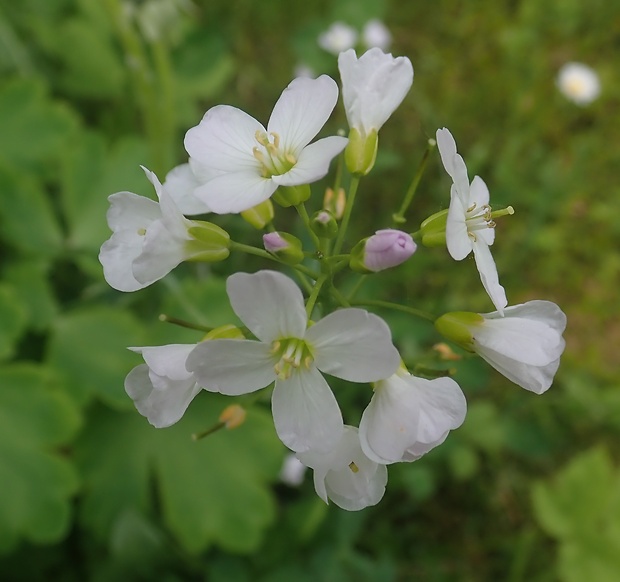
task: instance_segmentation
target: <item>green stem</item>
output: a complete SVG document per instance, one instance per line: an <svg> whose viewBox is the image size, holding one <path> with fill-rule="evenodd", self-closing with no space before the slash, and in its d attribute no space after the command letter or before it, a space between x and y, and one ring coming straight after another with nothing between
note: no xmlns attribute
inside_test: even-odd
<svg viewBox="0 0 620 582"><path fill-rule="evenodd" d="M299 203L301 204L295 205L295 209L296 209L306 228L315 246L318 250L320 247L320 241L318 236L314 232L311 228L310 223L310 218L305 207L304 203Z"/></svg>
<svg viewBox="0 0 620 582"><path fill-rule="evenodd" d="M279 259L275 256L263 249L240 243L230 240L230 250L242 252L253 255L276 262L283 265L286 265L306 275L314 280L319 279L319 274L301 264L291 265Z"/></svg>
<svg viewBox="0 0 620 582"><path fill-rule="evenodd" d="M348 299L344 297L344 295L334 287L332 286L330 290L330 292L335 299L343 306L346 307L350 307L351 305L348 300Z"/></svg>
<svg viewBox="0 0 620 582"><path fill-rule="evenodd" d="M353 175L351 179L342 221L334 247L333 251L334 255L339 254L343 245L351 214L360 180L359 176Z"/></svg>
<svg viewBox="0 0 620 582"><path fill-rule="evenodd" d="M358 279L351 291L349 293L347 298L350 302L359 290L367 278L367 275L363 274L361 274Z"/></svg>
<svg viewBox="0 0 620 582"><path fill-rule="evenodd" d="M396 227L406 222L404 215L408 209L413 199L416 192L431 152L436 146L436 141L433 139L429 139L427 143L427 147L413 179L406 193L402 204L398 212L393 215L393 224Z"/></svg>
<svg viewBox="0 0 620 582"><path fill-rule="evenodd" d="M308 318L310 318L315 305L319 295L321 289L324 283L325 283L329 276L327 273L322 273L317 280L307 301L306 306L306 310Z"/></svg>
<svg viewBox="0 0 620 582"><path fill-rule="evenodd" d="M436 321L436 317L424 311L411 307L401 305L390 302L378 300L367 300L351 301L351 305L368 306L381 307L401 311L432 322Z"/></svg>
<svg viewBox="0 0 620 582"><path fill-rule="evenodd" d="M197 324L171 316L161 313L158 319L162 322L170 323L176 325L186 328L204 332L207 333L213 330L214 328Z"/></svg>
<svg viewBox="0 0 620 582"><path fill-rule="evenodd" d="M174 79L169 52L166 46L160 39L151 43L155 71L157 75L159 92L157 105L159 112L157 119L150 120L156 125L158 137L157 147L160 163L165 164L161 171L167 171L173 164L174 157L172 151L172 147L176 124L175 119L175 112Z"/></svg>
<svg viewBox="0 0 620 582"><path fill-rule="evenodd" d="M226 423L224 422L219 422L211 427L201 432L192 434L192 440L197 441L202 439L216 432L225 427Z"/></svg>

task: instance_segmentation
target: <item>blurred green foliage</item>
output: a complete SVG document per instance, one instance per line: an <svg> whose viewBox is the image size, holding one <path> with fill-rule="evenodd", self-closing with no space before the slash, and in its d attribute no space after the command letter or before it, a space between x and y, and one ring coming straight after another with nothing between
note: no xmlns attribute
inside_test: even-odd
<svg viewBox="0 0 620 582"><path fill-rule="evenodd" d="M615 581L618 570L618 456L613 447L620 432L620 390L618 378L620 246L618 152L620 86L613 50L620 37L620 6L613 2L564 0L394 2L390 0L347 0L307 2L183 0L26 0L0 3L0 549L0 566L5 580L37 580L382 581ZM207 325L225 324L233 318L224 290L224 276L246 264L237 255L213 267L182 265L172 276L137 294L118 294L105 284L96 255L109 233L105 219L108 194L122 190L153 196L138 164L149 166L161 176L183 160L182 136L212 105L229 102L263 121L298 64L337 77L336 58L317 47L316 36L338 19L359 29L371 18L381 18L394 34L393 53L409 55L416 71L412 92L381 132L377 166L360 188L354 234L363 236L388 225L424 152L426 140L441 126L450 127L472 174L484 176L497 206L513 204L517 214L500 222L494 253L511 305L536 298L557 301L568 314L567 349L554 386L542 397L526 394L473 357L445 363L431 347L439 339L429 324L383 311L406 361L454 371L470 402L467 420L442 446L414 464L392 466L387 494L381 505L353 515L325 505L314 494L309 476L298 491L276 482L283 456L264 402L255 403L244 426L193 444L190 434L209 428L229 400L202 393L179 424L158 432L136 413L122 386L125 374L140 361L126 346L199 341L200 333L158 322L161 312ZM420 249L411 261L382 277L368 280L360 293L405 302L432 312L490 309L471 261L455 264L442 249ZM603 84L602 96L588 107L578 107L559 94L554 79L560 65L573 59L594 66ZM429 164L408 217L410 230L448 203L448 182L436 155ZM370 395L336 383L347 419L354 421ZM260 244L256 231L222 220L238 240ZM346 126L343 111L338 108L326 132ZM317 187L311 204L318 208L324 182Z"/></svg>

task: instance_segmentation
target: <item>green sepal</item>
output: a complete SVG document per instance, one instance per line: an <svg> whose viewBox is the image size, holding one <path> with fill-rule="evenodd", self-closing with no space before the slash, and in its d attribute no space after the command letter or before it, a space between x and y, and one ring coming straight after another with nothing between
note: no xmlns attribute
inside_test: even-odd
<svg viewBox="0 0 620 582"><path fill-rule="evenodd" d="M267 224L271 223L274 217L274 208L270 198L251 208L240 213L242 218L257 229L262 230Z"/></svg>
<svg viewBox="0 0 620 582"><path fill-rule="evenodd" d="M349 141L345 151L345 161L348 171L355 175L366 175L370 172L374 165L376 158L378 146L378 134L376 130L372 130L368 135L362 135L356 128L352 128L349 133Z"/></svg>
<svg viewBox="0 0 620 582"><path fill-rule="evenodd" d="M349 267L355 272L365 274L369 274L375 272L368 269L365 265L364 258L365 260L365 248L368 238L364 238L357 243L352 249L350 254Z"/></svg>
<svg viewBox="0 0 620 582"><path fill-rule="evenodd" d="M469 351L474 351L472 328L482 325L485 319L480 315L472 312L450 312L439 317L434 323L435 327L443 336L459 345Z"/></svg>
<svg viewBox="0 0 620 582"><path fill-rule="evenodd" d="M185 249L188 254L187 261L215 262L224 260L229 256L230 238L227 232L215 224L203 221L192 221L193 226L189 227L187 232L193 238L185 243Z"/></svg>
<svg viewBox="0 0 620 582"><path fill-rule="evenodd" d="M448 212L447 208L430 216L422 222L420 229L422 244L427 247L431 247L446 246L446 228Z"/></svg>
<svg viewBox="0 0 620 582"><path fill-rule="evenodd" d="M204 336L203 340L224 339L245 339L243 332L237 327L231 324L225 324L227 325L220 326L214 329L209 332Z"/></svg>
<svg viewBox="0 0 620 582"><path fill-rule="evenodd" d="M311 194L311 190L309 184L304 184L296 186L279 186L278 188L272 197L274 201L283 207L295 206L304 202L310 198Z"/></svg>

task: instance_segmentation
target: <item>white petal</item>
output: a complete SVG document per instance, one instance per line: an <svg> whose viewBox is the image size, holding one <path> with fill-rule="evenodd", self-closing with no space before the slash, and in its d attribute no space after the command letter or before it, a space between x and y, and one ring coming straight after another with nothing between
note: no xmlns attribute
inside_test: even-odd
<svg viewBox="0 0 620 582"><path fill-rule="evenodd" d="M285 380L277 380L272 396L272 411L277 434L284 444L294 451L299 452L310 450L321 452L328 452L340 438L343 427L342 416L337 402L328 384L316 368L312 365L308 370L301 368Z"/></svg>
<svg viewBox="0 0 620 582"><path fill-rule="evenodd" d="M539 300L533 300L526 303L508 307L504 311L504 317L516 317L535 320L544 323L560 334L565 330L567 321L566 315L562 311L555 303L549 301ZM486 319L498 319L503 318L498 312L482 314Z"/></svg>
<svg viewBox="0 0 620 582"><path fill-rule="evenodd" d="M262 177L258 171L250 171L220 174L194 190L194 196L210 208L212 212L219 214L238 213L253 207L269 198L277 188L277 184L269 178Z"/></svg>
<svg viewBox="0 0 620 582"><path fill-rule="evenodd" d="M167 377L173 380L185 380L191 378L192 374L186 370L186 361L189 354L198 344L170 344L161 346L134 347L128 348L131 350L142 355L146 363L157 375Z"/></svg>
<svg viewBox="0 0 620 582"><path fill-rule="evenodd" d="M451 189L451 200L448 212L446 227L446 244L451 257L456 260L462 260L472 251L473 245L472 240L468 233L466 222L466 209L456 191L454 184Z"/></svg>
<svg viewBox="0 0 620 582"><path fill-rule="evenodd" d="M483 241L479 239L473 243L474 255L477 267L484 287L496 308L501 313L503 313L503 308L507 306L507 301L504 288L499 283L497 269L490 250L487 244Z"/></svg>
<svg viewBox="0 0 620 582"><path fill-rule="evenodd" d="M481 325L476 327L474 333L474 340L476 348L483 347L525 364L537 366L544 366L559 358L564 349L565 345L563 338L557 331L551 328L543 321L512 316L501 319L487 320Z"/></svg>
<svg viewBox="0 0 620 582"><path fill-rule="evenodd" d="M151 424L157 428L164 428L177 422L183 415L192 400L201 389L193 380L174 381L164 378L158 378L158 386L154 386L153 377L147 365L140 365L132 370L125 379L125 390L132 399L138 411L149 420Z"/></svg>
<svg viewBox="0 0 620 582"><path fill-rule="evenodd" d="M142 245L143 237L135 238L132 236L128 241L126 236L122 236L123 230L115 234L102 245L98 258L103 267L104 276L109 285L115 289L125 292L135 291L145 287L150 283L142 283L137 281L133 273L132 266L133 260L141 254L142 250Z"/></svg>
<svg viewBox="0 0 620 582"><path fill-rule="evenodd" d="M253 334L262 341L269 343L277 339L290 338L303 338L307 323L307 319L303 296L296 284L288 277L275 271L263 270L253 274L237 273L230 276L227 281L227 290L233 310Z"/></svg>
<svg viewBox="0 0 620 582"><path fill-rule="evenodd" d="M188 357L186 364L187 370L195 375L197 382L211 391L233 396L249 393L265 387L275 380L274 361L267 344L249 340L218 339L205 341L197 345Z"/></svg>
<svg viewBox="0 0 620 582"><path fill-rule="evenodd" d="M312 183L322 178L327 174L331 160L341 152L346 146L348 142L347 138L336 136L332 136L320 140L304 148L295 165L289 172L281 175L272 177L273 182L279 185L288 186L306 184Z"/></svg>
<svg viewBox="0 0 620 582"><path fill-rule="evenodd" d="M465 208L469 207L470 203L469 182L466 165L463 159L457 152L455 140L447 127L436 131L436 139L442 162L446 171L452 179L456 187L456 191Z"/></svg>
<svg viewBox="0 0 620 582"><path fill-rule="evenodd" d="M415 443L417 439L420 414L420 404L418 391L409 385L407 379L397 374L385 381L380 383L374 393L370 403L363 413L360 423L359 431L361 447L366 456L377 463L388 464L401 461L406 450Z"/></svg>
<svg viewBox="0 0 620 582"><path fill-rule="evenodd" d="M551 385L560 363L560 359L555 360L544 366L532 366L515 360L486 348L481 348L476 350L483 359L507 378L516 384L529 391L539 394L544 393Z"/></svg>
<svg viewBox="0 0 620 582"><path fill-rule="evenodd" d="M302 149L313 139L324 125L334 108L338 98L338 87L334 80L326 75L322 75L316 79L302 78L295 78L283 92L274 107L268 126L268 131L278 134L280 138L280 148L296 157L300 154Z"/></svg>
<svg viewBox="0 0 620 582"><path fill-rule="evenodd" d="M253 154L253 148L258 146L255 136L257 131L264 132L264 127L252 117L237 108L225 105L219 105L208 110L198 126L190 129L185 136L185 147L190 157L195 159L207 175L201 178L210 178L222 172L253 172L260 175L260 164Z"/></svg>
<svg viewBox="0 0 620 582"><path fill-rule="evenodd" d="M475 176L472 181L470 187L469 205L476 204L477 209L482 207L489 204L490 194L485 182L478 176Z"/></svg>
<svg viewBox="0 0 620 582"><path fill-rule="evenodd" d="M124 230L130 231L137 234L140 229L146 229L150 223L161 218L161 211L158 203L148 198L129 192L119 192L107 197L110 203L110 207L107 212L107 221L110 228L113 232Z"/></svg>
<svg viewBox="0 0 620 582"><path fill-rule="evenodd" d="M194 196L194 190L202 184L194 174L189 163L185 163L175 167L167 175L163 187L174 201L179 209L184 214L190 215L201 214L211 212L210 208L203 202Z"/></svg>
<svg viewBox="0 0 620 582"><path fill-rule="evenodd" d="M176 239L166 227L162 221L155 221L149 228L145 236L142 251L132 264L132 271L135 278L143 284L148 285L162 278L185 259L184 241Z"/></svg>
<svg viewBox="0 0 620 582"><path fill-rule="evenodd" d="M316 366L322 371L340 378L354 382L372 382L391 376L400 364L400 355L392 343L390 329L382 319L361 309L349 308L331 313L308 329L305 337L312 350Z"/></svg>

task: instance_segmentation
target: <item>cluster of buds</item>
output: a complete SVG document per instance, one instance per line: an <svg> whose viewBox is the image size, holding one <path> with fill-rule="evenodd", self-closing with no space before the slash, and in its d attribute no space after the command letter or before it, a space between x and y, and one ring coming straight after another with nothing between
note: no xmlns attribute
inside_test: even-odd
<svg viewBox="0 0 620 582"><path fill-rule="evenodd" d="M126 377L125 388L140 413L159 429L176 423L201 390L235 396L270 390L273 419L278 437L302 465L313 469L317 495L349 511L377 504L385 492L388 464L416 461L447 438L465 419L467 404L462 388L449 376L418 377L409 372L414 363L403 361L386 322L366 309L378 305L420 316L418 308L370 300L354 300L358 284L347 295L339 288L346 274L361 279L399 266L412 258L418 246L444 246L455 261L473 253L482 284L495 308L491 313L453 312L438 316L423 314L445 338L469 352L476 353L515 384L539 394L550 388L564 348L565 316L557 305L544 300L509 306L491 252L497 218L514 213L512 207L492 210L487 185L477 176L470 182L464 161L449 130L439 129L428 151L437 144L443 165L452 182L449 208L427 218L415 233L383 227L352 245L346 236L361 179L373 169L381 128L404 99L414 81L411 61L373 48L358 58L352 49L339 54L338 61L349 133L314 140L337 104L339 92L336 82L328 76L293 79L277 101L267 127L237 108L221 104L210 109L184 137L189 162L171 170L162 185L154 174L145 170L157 193L158 202L125 191L111 195L108 221L114 235L101 247L100 258L108 284L121 291L135 291L155 282L184 261L225 261L231 252L245 253L286 269L299 278L299 282L275 270L233 273L225 283L231 306L245 327L229 325L209 331L198 343L131 348L145 360ZM338 401L324 374L373 388L358 427L345 424ZM347 191L341 185L341 172L318 210L309 215L304 204L312 198L311 185L324 178L337 155L349 172ZM256 241L234 241L217 223L185 217L210 213L215 222L220 214L238 214L262 234ZM304 235L299 237L277 228L275 205L296 208ZM235 403L223 412L215 429L239 427L246 415ZM400 226L416 189L412 186L394 220Z"/></svg>

